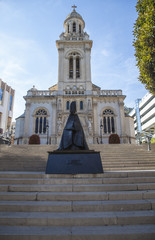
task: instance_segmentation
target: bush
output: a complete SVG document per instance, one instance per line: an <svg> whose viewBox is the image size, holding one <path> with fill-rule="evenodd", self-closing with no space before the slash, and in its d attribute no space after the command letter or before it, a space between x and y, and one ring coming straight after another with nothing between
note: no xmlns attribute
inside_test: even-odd
<svg viewBox="0 0 155 240"><path fill-rule="evenodd" d="M155 138L152 138L151 141L151 143L155 143Z"/></svg>
<svg viewBox="0 0 155 240"><path fill-rule="evenodd" d="M120 139L118 135L116 134L111 134L109 137L109 144L120 144Z"/></svg>
<svg viewBox="0 0 155 240"><path fill-rule="evenodd" d="M39 135L33 134L34 135L30 136L29 140L29 144L40 144L40 139Z"/></svg>

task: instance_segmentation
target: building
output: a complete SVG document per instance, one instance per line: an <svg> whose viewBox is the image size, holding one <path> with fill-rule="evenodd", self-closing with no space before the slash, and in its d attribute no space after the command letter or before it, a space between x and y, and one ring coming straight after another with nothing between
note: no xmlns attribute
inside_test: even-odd
<svg viewBox="0 0 155 240"><path fill-rule="evenodd" d="M155 132L155 95L154 97L151 93L147 93L142 99L137 99L135 102L135 107L129 114L133 119L134 117L134 123L135 135L142 132L149 132L151 131L152 133Z"/></svg>
<svg viewBox="0 0 155 240"><path fill-rule="evenodd" d="M129 116L125 116L124 107L124 101L125 97L122 93L122 90L101 90L101 88L92 83L91 74L91 50L93 43L93 41L89 39L89 35L84 31L85 23L80 14L76 12L74 5L73 10L66 18L64 22L64 26L65 32L61 33L60 39L55 42L58 50L58 83L46 90L38 90L34 87L29 90L24 98L26 102L26 108L24 113L20 117L16 119L16 134L15 132L16 143L23 144L27 144L30 136L33 134L39 134L42 145L48 143L53 144L58 144L60 141L63 129L69 114L69 109L71 101L76 101L77 105L77 111L83 127L87 141L90 144L98 142L108 143L109 136L113 133L117 133L120 137L121 143L125 143L134 142L134 136L133 119Z"/></svg>
<svg viewBox="0 0 155 240"><path fill-rule="evenodd" d="M11 129L11 124L13 115L13 111L14 101L15 91L13 89L0 79L0 134L3 135L10 131Z"/></svg>

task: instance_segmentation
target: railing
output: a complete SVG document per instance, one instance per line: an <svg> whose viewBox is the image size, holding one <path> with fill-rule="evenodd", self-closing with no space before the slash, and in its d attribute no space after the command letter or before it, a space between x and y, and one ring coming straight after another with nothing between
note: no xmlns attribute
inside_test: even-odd
<svg viewBox="0 0 155 240"><path fill-rule="evenodd" d="M43 91L39 90L41 91L36 90L38 91L28 91L27 94L28 97L31 96L29 97L34 96L38 97L41 96L55 96L57 95L57 91L51 91L45 90ZM101 90L99 93L100 96L121 96L122 94L122 90ZM81 90L81 91L79 90L77 91L64 91L64 94L67 95L84 95L85 93L85 91ZM97 94L98 96L98 93Z"/></svg>
<svg viewBox="0 0 155 240"><path fill-rule="evenodd" d="M121 96L122 94L122 90L101 90L100 93L101 96Z"/></svg>
<svg viewBox="0 0 155 240"><path fill-rule="evenodd" d="M29 91L27 92L27 96L38 96L36 97L41 96L55 96L57 93L57 91L50 91L46 90L42 91L41 90L39 91Z"/></svg>

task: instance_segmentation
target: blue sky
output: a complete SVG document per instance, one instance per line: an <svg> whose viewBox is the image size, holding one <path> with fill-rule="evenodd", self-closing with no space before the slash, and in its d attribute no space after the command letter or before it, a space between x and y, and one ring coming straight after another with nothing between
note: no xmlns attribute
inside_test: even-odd
<svg viewBox="0 0 155 240"><path fill-rule="evenodd" d="M0 14L1 18L0 25L0 78L9 85L16 90L14 110L14 119L23 113L25 108L25 102L23 97L34 84L38 90L46 90L51 86L57 83L58 69L58 55L55 41L59 39L59 35L64 31L63 27L63 23L66 17L72 10L71 5L77 5L77 11L83 18L86 24L85 31L90 35L90 39L93 40L93 44L91 57L92 69L92 82L104 89L122 89L125 96L126 94L125 105L129 107L134 107L135 99L143 97L147 92L144 86L138 80L138 68L137 70L134 54L134 49L132 45L133 37L133 25L137 17L135 6L137 1L135 0L69 0L0 0Z"/></svg>

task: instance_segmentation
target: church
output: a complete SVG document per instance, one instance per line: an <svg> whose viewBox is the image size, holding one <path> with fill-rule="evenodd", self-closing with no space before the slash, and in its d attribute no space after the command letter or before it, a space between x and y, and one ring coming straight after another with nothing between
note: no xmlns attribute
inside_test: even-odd
<svg viewBox="0 0 155 240"><path fill-rule="evenodd" d="M63 130L69 114L70 105L72 101L76 101L77 111L79 117L85 134L86 140L88 144L94 144L99 143L108 144L110 135L116 133L120 138L120 143L135 143L134 126L133 119L125 113L124 106L124 101L125 97L122 92L122 90L101 90L101 88L93 83L91 77L91 52L93 41L89 39L89 35L84 31L85 27L85 23L81 15L75 10L76 6L73 6L73 10L66 18L64 22L64 31L56 42L56 44L58 51L58 82L47 90L37 90L34 85L24 97L26 103L25 106L25 112L20 116L16 120L15 144L28 144L30 136L34 134L39 135L41 144L59 144Z"/></svg>

